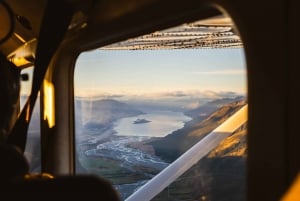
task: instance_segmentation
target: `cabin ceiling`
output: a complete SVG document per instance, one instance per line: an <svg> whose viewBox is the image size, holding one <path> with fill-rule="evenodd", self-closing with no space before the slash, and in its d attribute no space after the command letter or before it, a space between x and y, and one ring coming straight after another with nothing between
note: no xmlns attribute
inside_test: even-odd
<svg viewBox="0 0 300 201"><path fill-rule="evenodd" d="M18 0L5 0L6 4L10 7L13 13L15 25L13 34L6 42L2 44L0 49L3 54L8 55L27 42L32 40L38 37L43 15L47 4L47 0L28 0L24 1ZM73 21L71 26L82 25L83 21L89 20L89 27L95 26L100 23L111 21L117 18L119 18L142 7L148 5L155 0L128 0L124 1L120 0L67 0L70 4L70 6L73 6L76 11L74 16ZM0 13L0 19L4 19L3 18ZM72 35L75 33L70 31ZM0 11L2 10L0 5ZM7 26L7 22L5 25ZM0 36L2 36L1 32Z"/></svg>
<svg viewBox="0 0 300 201"><path fill-rule="evenodd" d="M42 18L46 4L46 0L28 0L24 1L16 0L10 0L8 1L4 1L8 4L12 11L14 16L14 32L11 36L5 43L1 44L1 52L8 55L27 42L37 37L39 33L40 26Z"/></svg>
<svg viewBox="0 0 300 201"><path fill-rule="evenodd" d="M191 23L187 23L177 26L180 22L180 15L175 16L184 9L193 11L193 4L197 5L201 8L204 4L200 1L190 0L192 4L190 5L167 0L163 2L156 0L71 0L67 0L76 11L65 39L74 37L81 38L82 43L89 40L88 34L94 32L97 36L89 42L93 42L96 38L104 38L112 34L116 34L115 41L122 41L122 38L118 39L118 30L130 30L126 33L132 33L136 32L136 34L127 34L124 32L122 37L126 38L125 41L116 43L110 42L113 45L104 45L103 49L112 49L117 50L121 49L138 50L172 49L185 48L212 48L241 47L241 42L233 28L232 22L223 16L212 18L208 20L202 20ZM13 11L15 23L14 32L8 40L0 46L0 51L6 55L12 60L18 57L29 57L31 63L34 55L40 28L47 1L48 0L27 0L26 2L18 0L7 0L6 2ZM214 9L203 13L202 18L206 16L215 16L218 12ZM171 26L173 21L176 27L159 31L159 28L154 29L153 27ZM143 34L143 30L147 30L152 33L144 35ZM132 38L134 35L143 35L143 36L136 38ZM184 17L185 13L180 14Z"/></svg>

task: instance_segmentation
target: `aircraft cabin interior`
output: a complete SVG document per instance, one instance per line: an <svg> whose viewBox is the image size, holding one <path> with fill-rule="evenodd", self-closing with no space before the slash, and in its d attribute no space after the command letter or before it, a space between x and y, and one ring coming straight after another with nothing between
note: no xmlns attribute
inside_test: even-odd
<svg viewBox="0 0 300 201"><path fill-rule="evenodd" d="M62 200L186 201L190 200L211 201L300 201L300 149L299 116L300 112L299 55L299 3L294 0L261 1L257 0L162 0L0 0L0 177L1 187L0 200Z"/></svg>

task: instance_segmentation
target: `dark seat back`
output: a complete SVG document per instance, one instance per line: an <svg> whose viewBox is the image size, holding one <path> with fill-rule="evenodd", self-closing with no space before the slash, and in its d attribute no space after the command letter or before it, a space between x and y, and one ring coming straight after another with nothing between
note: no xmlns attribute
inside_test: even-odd
<svg viewBox="0 0 300 201"><path fill-rule="evenodd" d="M93 175L84 175L80 176L61 176L51 179L24 179L20 180L10 183L1 189L4 191L1 195L1 197L5 196L5 200L21 200L42 201L47 200L51 201L60 200L74 200L91 201L95 200L100 201L119 201L120 199L118 193L108 181Z"/></svg>

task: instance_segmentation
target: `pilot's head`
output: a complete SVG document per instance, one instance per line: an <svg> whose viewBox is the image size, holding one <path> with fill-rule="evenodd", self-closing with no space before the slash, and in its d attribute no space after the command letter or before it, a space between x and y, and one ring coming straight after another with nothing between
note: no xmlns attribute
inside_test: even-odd
<svg viewBox="0 0 300 201"><path fill-rule="evenodd" d="M3 142L7 137L16 119L18 111L20 87L20 70L12 63L8 61L4 55L0 53L0 142Z"/></svg>
<svg viewBox="0 0 300 201"><path fill-rule="evenodd" d="M6 139L10 132L12 127L14 124L18 113L20 86L20 72L17 67L8 61L4 55L3 56L0 51L0 164L0 182L4 182L12 179L18 177L22 176L27 173L29 168L28 164L24 155L17 150L14 146L6 143Z"/></svg>

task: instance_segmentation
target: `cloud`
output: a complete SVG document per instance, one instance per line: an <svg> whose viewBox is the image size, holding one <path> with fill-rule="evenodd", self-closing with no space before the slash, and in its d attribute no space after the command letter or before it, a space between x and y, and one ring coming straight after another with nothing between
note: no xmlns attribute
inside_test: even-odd
<svg viewBox="0 0 300 201"><path fill-rule="evenodd" d="M128 100L179 100L177 101L184 100L189 100L208 99L213 100L211 99L228 98L233 98L238 96L242 96L245 94L241 94L233 91L223 91L203 90L205 91L197 90L188 90L184 91L182 90L179 90L175 91L168 91L154 92L134 94L134 93L99 93L88 93L85 91L87 93L78 94L76 94L76 98L81 99L97 100L101 99L105 99Z"/></svg>
<svg viewBox="0 0 300 201"><path fill-rule="evenodd" d="M190 96L190 94L186 92L180 91L176 91L172 92L168 92L159 94L161 96L176 97L183 97Z"/></svg>
<svg viewBox="0 0 300 201"><path fill-rule="evenodd" d="M76 98L81 99L97 100L100 99L119 99L125 97L125 95L121 94L111 94L105 93L89 92L86 92L82 93L78 93L76 94Z"/></svg>
<svg viewBox="0 0 300 201"><path fill-rule="evenodd" d="M244 96L244 94L240 94L236 92L230 91L217 91L219 92L213 91L208 90L206 91L201 92L202 96L203 97L215 99L220 98L234 98L238 96Z"/></svg>
<svg viewBox="0 0 300 201"><path fill-rule="evenodd" d="M236 92L230 91L219 91L207 90L203 91L199 90L189 90L185 91L175 91L161 92L144 94L137 96L132 96L128 99L134 98L132 99L142 99L140 100L147 99L182 99L180 100L187 99L191 100L206 99L210 99L229 98L234 98L238 96L243 96L243 94L240 94Z"/></svg>

